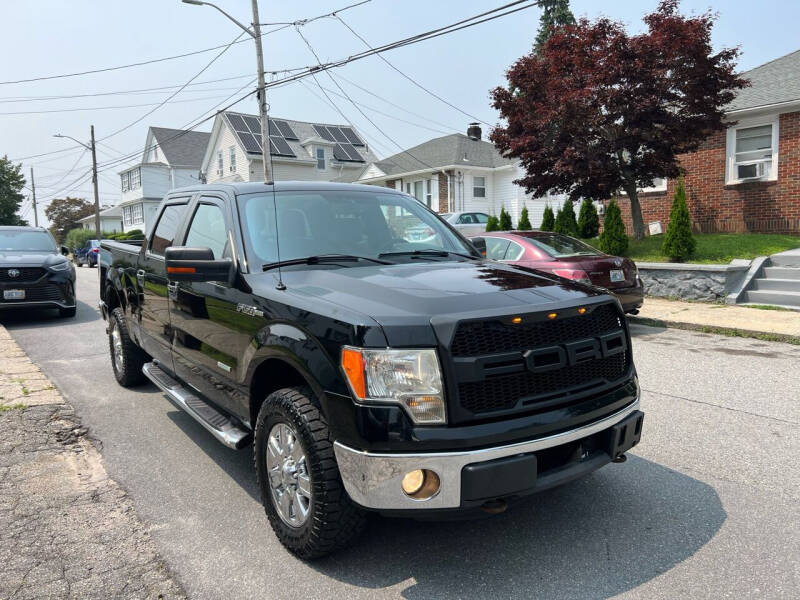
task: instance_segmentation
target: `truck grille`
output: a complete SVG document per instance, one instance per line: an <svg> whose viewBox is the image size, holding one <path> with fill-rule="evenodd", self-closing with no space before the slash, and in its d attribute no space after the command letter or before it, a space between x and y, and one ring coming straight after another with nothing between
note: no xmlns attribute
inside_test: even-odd
<svg viewBox="0 0 800 600"><path fill-rule="evenodd" d="M598 306L587 315L570 317L549 321L538 321L514 325L502 319L460 323L457 327L450 348L450 356L463 366L466 361L470 366L472 377L457 382L458 406L454 414L454 422L480 418L491 413L530 412L567 404L625 376L630 365L630 352L628 347L624 352L586 360L552 370L535 373L528 369L524 356L525 351L567 344L625 330L624 317L613 303ZM481 359L503 353L503 373L488 373L491 366L482 371ZM476 371L482 375L475 377Z"/></svg>
<svg viewBox="0 0 800 600"><path fill-rule="evenodd" d="M36 281L42 277L45 273L45 269L36 267L23 267L14 269L19 272L19 276L11 278L8 273L12 269L4 268L0 268L0 282L8 282L12 283L17 282L31 282Z"/></svg>

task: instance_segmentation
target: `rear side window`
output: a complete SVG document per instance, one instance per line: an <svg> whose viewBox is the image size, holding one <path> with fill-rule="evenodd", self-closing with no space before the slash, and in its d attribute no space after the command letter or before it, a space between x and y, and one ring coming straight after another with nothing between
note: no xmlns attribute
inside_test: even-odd
<svg viewBox="0 0 800 600"><path fill-rule="evenodd" d="M492 260L503 260L510 243L508 240L500 238L486 237L487 252L486 257Z"/></svg>
<svg viewBox="0 0 800 600"><path fill-rule="evenodd" d="M222 211L217 205L201 204L197 208L188 232L185 245L191 247L209 247L212 251L216 260L224 257L228 237L226 224Z"/></svg>
<svg viewBox="0 0 800 600"><path fill-rule="evenodd" d="M177 231L179 227L187 207L184 203L179 205L170 205L165 207L160 218L151 241L150 251L155 254L159 255L163 255L166 249L172 245Z"/></svg>
<svg viewBox="0 0 800 600"><path fill-rule="evenodd" d="M484 224L488 223L488 215L487 215L483 213L475 213L474 215L478 223Z"/></svg>
<svg viewBox="0 0 800 600"><path fill-rule="evenodd" d="M514 242L510 242L509 246L506 252L505 260L512 260L510 261L520 260L524 252L524 248L518 244Z"/></svg>

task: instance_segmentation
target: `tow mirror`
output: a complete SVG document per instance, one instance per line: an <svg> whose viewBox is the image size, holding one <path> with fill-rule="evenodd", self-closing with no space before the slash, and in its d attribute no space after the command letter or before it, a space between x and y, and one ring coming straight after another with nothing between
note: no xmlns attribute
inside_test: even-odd
<svg viewBox="0 0 800 600"><path fill-rule="evenodd" d="M169 281L189 281L202 282L215 281L228 282L232 281L233 261L229 258L215 259L212 250L206 247L168 247L165 252L166 275Z"/></svg>
<svg viewBox="0 0 800 600"><path fill-rule="evenodd" d="M470 240L472 244L478 251L483 258L486 258L487 254L487 247L485 238L481 237L474 237Z"/></svg>

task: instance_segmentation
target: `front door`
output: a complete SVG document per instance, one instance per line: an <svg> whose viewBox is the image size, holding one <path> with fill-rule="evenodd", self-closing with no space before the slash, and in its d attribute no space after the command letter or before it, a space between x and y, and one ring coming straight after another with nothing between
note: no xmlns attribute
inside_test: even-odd
<svg viewBox="0 0 800 600"><path fill-rule="evenodd" d="M174 371L171 348L171 334L169 312L169 297L164 256L165 249L172 245L183 222L188 205L188 197L165 205L153 234L150 239L147 247L143 249L136 274L137 283L140 291L140 327L141 345L146 352L170 371Z"/></svg>

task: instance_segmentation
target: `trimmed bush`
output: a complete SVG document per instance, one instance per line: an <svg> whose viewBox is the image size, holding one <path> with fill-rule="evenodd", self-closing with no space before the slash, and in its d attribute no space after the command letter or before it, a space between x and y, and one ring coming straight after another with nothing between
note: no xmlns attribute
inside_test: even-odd
<svg viewBox="0 0 800 600"><path fill-rule="evenodd" d="M597 237L599 230L599 217L595 205L589 198L585 198L582 203L580 209L577 224L579 237L586 239L591 239Z"/></svg>
<svg viewBox="0 0 800 600"><path fill-rule="evenodd" d="M696 241L692 235L690 214L687 203L684 183L682 177L678 180L671 209L669 222L662 245L662 253L675 262L683 262L694 254L696 247Z"/></svg>
<svg viewBox="0 0 800 600"><path fill-rule="evenodd" d="M567 199L560 210L556 213L555 223L553 231L555 232L574 237L578 237L578 228L573 206L572 201Z"/></svg>
<svg viewBox="0 0 800 600"><path fill-rule="evenodd" d="M510 214L506 211L504 207L501 207L499 218L499 230L504 231L509 231L513 229L513 226Z"/></svg>
<svg viewBox="0 0 800 600"><path fill-rule="evenodd" d="M523 206L518 223L517 228L518 230L527 231L532 229L532 227L529 218L528 210L526 206Z"/></svg>
<svg viewBox="0 0 800 600"><path fill-rule="evenodd" d="M489 216L487 222L485 231L489 232L496 231L500 230L498 217L494 216Z"/></svg>
<svg viewBox="0 0 800 600"><path fill-rule="evenodd" d="M132 240L142 239L145 237L143 231L139 229L135 229L130 231L125 234L125 239Z"/></svg>
<svg viewBox="0 0 800 600"><path fill-rule="evenodd" d="M88 241L95 238L95 233L94 229L89 229L77 228L69 231L65 237L64 244L71 251L84 247Z"/></svg>
<svg viewBox="0 0 800 600"><path fill-rule="evenodd" d="M553 231L555 224L555 216L552 208L548 203L544 208L542 220L540 227L540 231Z"/></svg>
<svg viewBox="0 0 800 600"><path fill-rule="evenodd" d="M621 211L615 200L612 200L606 210L603 230L598 239L598 244L600 249L607 254L614 255L624 255L628 248L629 241L622 218Z"/></svg>

